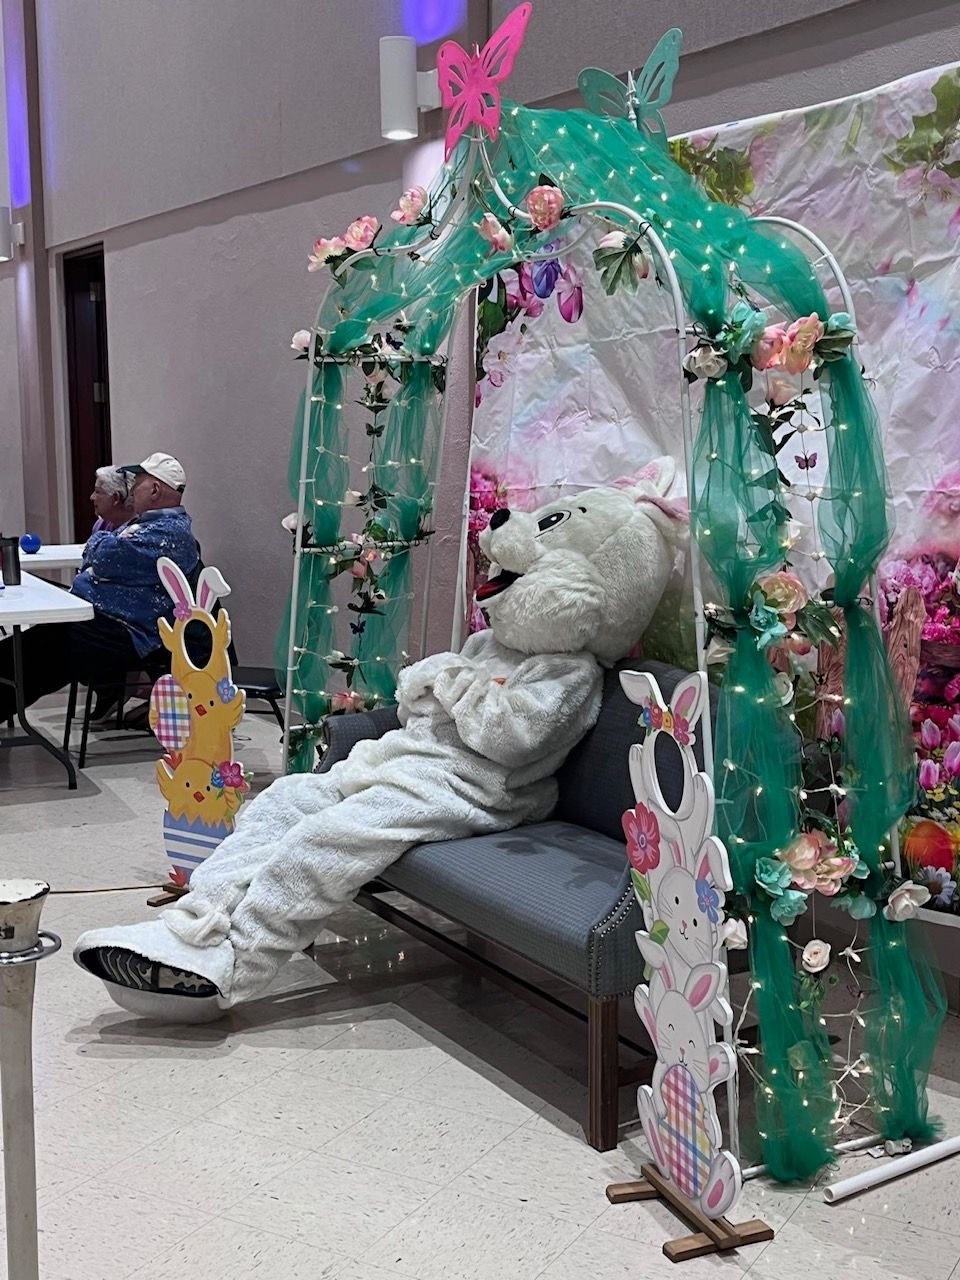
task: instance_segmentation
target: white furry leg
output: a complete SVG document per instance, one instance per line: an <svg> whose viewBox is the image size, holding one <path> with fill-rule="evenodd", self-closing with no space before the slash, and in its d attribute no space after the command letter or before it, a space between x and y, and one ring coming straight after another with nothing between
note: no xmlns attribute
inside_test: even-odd
<svg viewBox="0 0 960 1280"><path fill-rule="evenodd" d="M324 918L355 896L359 889L415 844L469 834L473 826L464 816L455 816L440 803L431 809L422 806L406 787L385 783L365 789L304 820L279 843L251 880L247 893L232 914L229 935L235 958L231 1002L248 998L272 980L285 959L314 942Z"/></svg>
<svg viewBox="0 0 960 1280"><path fill-rule="evenodd" d="M163 914L164 921L185 943L200 947L216 945L228 935L230 914L242 900L259 867L271 857L277 846L304 818L314 815L343 799L332 772L324 775L291 775L279 778L240 812L235 830L191 876L189 893Z"/></svg>

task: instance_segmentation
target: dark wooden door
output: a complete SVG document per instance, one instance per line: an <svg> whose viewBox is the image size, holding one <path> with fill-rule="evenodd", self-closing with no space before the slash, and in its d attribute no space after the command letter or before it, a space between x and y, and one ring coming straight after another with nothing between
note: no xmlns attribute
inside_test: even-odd
<svg viewBox="0 0 960 1280"><path fill-rule="evenodd" d="M74 540L87 541L94 519L90 498L97 467L109 464L112 458L109 397L104 260L102 244L65 256L63 265L66 315L66 342L74 529Z"/></svg>

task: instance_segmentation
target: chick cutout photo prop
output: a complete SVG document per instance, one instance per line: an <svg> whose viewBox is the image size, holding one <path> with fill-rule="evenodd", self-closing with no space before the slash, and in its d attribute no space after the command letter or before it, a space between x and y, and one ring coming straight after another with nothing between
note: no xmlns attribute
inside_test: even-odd
<svg viewBox="0 0 960 1280"><path fill-rule="evenodd" d="M217 601L229 594L229 587L216 568L204 568L198 580L196 600L187 578L174 562L164 557L158 561L158 573L174 604L174 624L159 619L160 641L171 655L171 673L160 678L152 690L149 724L166 753L157 765L158 786L167 804L163 822L165 852L172 865L171 886L184 889L194 868L206 859L230 832L249 785L241 763L233 760L232 733L244 715L245 697L233 682L229 656L230 622L224 609L213 616ZM206 666L198 669L190 659L186 644L186 629L192 623L204 624L211 632L212 650Z"/></svg>

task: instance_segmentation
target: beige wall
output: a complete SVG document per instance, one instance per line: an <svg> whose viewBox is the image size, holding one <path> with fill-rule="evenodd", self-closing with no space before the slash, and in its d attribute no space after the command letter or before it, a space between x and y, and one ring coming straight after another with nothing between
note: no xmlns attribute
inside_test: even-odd
<svg viewBox="0 0 960 1280"><path fill-rule="evenodd" d="M290 507L284 479L302 367L289 358L289 334L310 320L322 282L303 270L309 243L364 211L386 217L402 181L406 146L383 146L379 137L377 37L401 30L406 0L37 0L48 245L54 260L63 246L105 240L113 430L118 460L159 447L181 453L192 477L188 497L207 561L219 563L236 590L231 606L243 660L269 662L288 584L290 547L277 522ZM829 98L960 56L958 5L927 0L765 0L765 4L691 0L534 0L534 15L508 91L521 100L556 99L574 105L573 85L582 65L598 64L620 72L638 63L667 24L686 28L685 55L667 120L673 131ZM434 571L432 644L444 644L449 633L469 407L468 380L454 375ZM12 430L17 398L10 281L0 266L0 515L15 506L18 430ZM487 0L448 1L450 12L466 6L472 31L486 23ZM495 22L513 0L491 0ZM422 50L421 66L432 64L435 45Z"/></svg>

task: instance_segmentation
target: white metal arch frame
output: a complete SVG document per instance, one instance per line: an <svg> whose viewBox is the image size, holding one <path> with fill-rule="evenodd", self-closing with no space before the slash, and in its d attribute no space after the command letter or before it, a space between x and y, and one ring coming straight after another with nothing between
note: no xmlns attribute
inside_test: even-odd
<svg viewBox="0 0 960 1280"><path fill-rule="evenodd" d="M634 210L615 202L595 200L568 207L571 216L608 216L626 224L647 245L671 299L676 337L677 370L687 493L693 494L693 432L690 385L682 370L689 338L696 335L686 310L679 279L668 250L651 224ZM295 544L286 684L285 723L283 740L284 768L288 761L297 649L295 626L303 548L299 534L307 507L310 406L317 364L327 360L348 363L348 354L316 356L320 317L332 281L321 298L312 330L308 356L307 386L301 429L302 435L298 497L298 530ZM366 249L354 255L347 265L354 265L363 258L406 254L435 246L465 203L480 160L491 190L511 218L532 225L530 213L512 203L497 181L485 143L473 137L460 178L460 184L438 223L422 238L407 244ZM843 300L844 307L855 322L855 309L849 285L834 255L820 238L796 221L773 216L754 219L757 224L779 227L805 240L829 268ZM706 674L705 647L706 629L703 594L703 562L696 540L691 541L691 568L698 669ZM738 1078L736 1072L727 1082L729 1144L735 1156L740 1155ZM715 773L710 715L704 717L701 726L704 767L711 779ZM548 255L533 253L522 257L523 262L558 256L554 250ZM397 354L391 360L436 360L432 357ZM836 1145L837 1151L861 1146L865 1140ZM734 1029L724 1029L724 1035L736 1046ZM748 1177L764 1171L761 1165L744 1171ZM588 229L572 243L580 243Z"/></svg>

